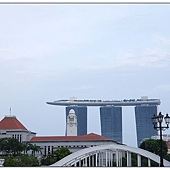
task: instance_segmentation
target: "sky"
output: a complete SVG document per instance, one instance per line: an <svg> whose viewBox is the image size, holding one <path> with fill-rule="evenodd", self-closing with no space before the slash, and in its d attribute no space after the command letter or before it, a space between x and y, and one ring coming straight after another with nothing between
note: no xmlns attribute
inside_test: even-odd
<svg viewBox="0 0 170 170"><path fill-rule="evenodd" d="M0 4L0 104L0 119L3 119L5 115L15 115L20 122L29 130L37 133L37 136L64 136L66 127L65 118L65 107L49 105L45 102L76 97L80 99L122 100L124 99L140 99L142 95L152 99L161 99L161 104L157 109L166 115L170 110L170 77L170 24L169 20L170 16L170 4L68 4ZM137 146L134 107L123 107L123 143L132 146ZM88 107L88 133L92 133L101 134L100 123L99 107ZM163 133L170 133L169 129Z"/></svg>

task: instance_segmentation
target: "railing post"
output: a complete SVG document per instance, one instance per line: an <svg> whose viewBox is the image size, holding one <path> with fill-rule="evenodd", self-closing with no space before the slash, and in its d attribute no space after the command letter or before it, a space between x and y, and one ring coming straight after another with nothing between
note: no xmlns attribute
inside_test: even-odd
<svg viewBox="0 0 170 170"><path fill-rule="evenodd" d="M141 167L141 155L139 154L137 155L138 167Z"/></svg>
<svg viewBox="0 0 170 170"><path fill-rule="evenodd" d="M106 158L105 165L107 168L107 149L106 152Z"/></svg>
<svg viewBox="0 0 170 170"><path fill-rule="evenodd" d="M85 165L87 168L87 155L85 158Z"/></svg>
<svg viewBox="0 0 170 170"><path fill-rule="evenodd" d="M101 159L101 155L99 154L101 154L99 150L98 157L99 162L98 166L100 167L101 165L100 164L101 160L99 159Z"/></svg>
<svg viewBox="0 0 170 170"><path fill-rule="evenodd" d="M96 168L98 165L98 152L96 152L96 157L95 162Z"/></svg>
<svg viewBox="0 0 170 170"><path fill-rule="evenodd" d="M131 167L131 152L127 151L127 167Z"/></svg>
<svg viewBox="0 0 170 170"><path fill-rule="evenodd" d="M118 154L118 150L116 150L116 164L117 168L119 165L119 161Z"/></svg>
<svg viewBox="0 0 170 170"><path fill-rule="evenodd" d="M148 159L148 167L152 166L151 165L151 162L149 158Z"/></svg>

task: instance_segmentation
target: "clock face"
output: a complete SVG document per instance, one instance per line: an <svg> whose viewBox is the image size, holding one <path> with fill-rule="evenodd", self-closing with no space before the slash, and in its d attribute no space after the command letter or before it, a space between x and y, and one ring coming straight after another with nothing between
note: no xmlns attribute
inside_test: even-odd
<svg viewBox="0 0 170 170"><path fill-rule="evenodd" d="M73 123L71 122L70 121L69 126L73 126Z"/></svg>

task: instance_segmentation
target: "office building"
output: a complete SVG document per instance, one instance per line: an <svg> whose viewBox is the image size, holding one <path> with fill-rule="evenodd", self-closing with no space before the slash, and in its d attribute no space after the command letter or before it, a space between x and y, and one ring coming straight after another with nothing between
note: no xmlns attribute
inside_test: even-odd
<svg viewBox="0 0 170 170"><path fill-rule="evenodd" d="M66 108L66 120L67 118L67 117L71 109L73 109L74 110L77 117L77 136L79 136L86 135L87 133L87 107L85 106L69 106L67 107ZM67 120L66 121L67 123Z"/></svg>
<svg viewBox="0 0 170 170"><path fill-rule="evenodd" d="M107 106L104 106L100 107L100 112L101 128L101 135L111 139L118 142L122 143L122 107Z"/></svg>
<svg viewBox="0 0 170 170"><path fill-rule="evenodd" d="M136 128L137 134L137 144L139 148L141 142L142 142L143 139L147 138L151 138L151 136L157 135L157 129L156 131L153 127L152 121L151 117L152 118L154 114L157 115L157 106L155 105L145 105L141 106L136 106L135 109Z"/></svg>

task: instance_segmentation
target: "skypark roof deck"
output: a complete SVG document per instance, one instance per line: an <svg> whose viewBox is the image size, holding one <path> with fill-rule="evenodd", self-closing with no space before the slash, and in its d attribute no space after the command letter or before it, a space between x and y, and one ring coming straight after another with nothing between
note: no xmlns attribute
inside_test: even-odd
<svg viewBox="0 0 170 170"><path fill-rule="evenodd" d="M110 106L108 105L115 106L129 106L146 105L160 105L160 99L136 99L138 100L133 99L125 100L127 99L122 100L118 101L120 100L104 100L106 101L98 100L82 100L73 99L69 100L59 100L52 102L46 102L46 103L51 105L66 106Z"/></svg>

